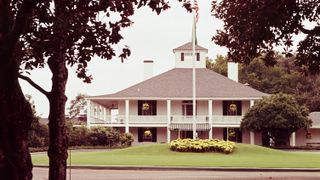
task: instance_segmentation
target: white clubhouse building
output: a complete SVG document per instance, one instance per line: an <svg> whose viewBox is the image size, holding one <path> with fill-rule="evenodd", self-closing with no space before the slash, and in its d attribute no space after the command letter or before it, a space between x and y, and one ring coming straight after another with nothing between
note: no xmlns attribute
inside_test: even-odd
<svg viewBox="0 0 320 180"><path fill-rule="evenodd" d="M134 135L135 143L146 142L151 142L166 143L178 138L192 138L192 116L193 112L192 103L192 43L187 43L172 50L175 55L175 68L159 75L153 77L153 61L149 60L144 61L145 71L145 80L137 84L116 93L97 96L93 96L87 97L87 127L104 126L116 128L124 132L129 132ZM238 82L238 64L230 62L228 64L228 78L206 68L206 55L208 50L198 45L195 47L196 57L196 129L198 138L208 138L229 139L238 142L262 145L262 138L260 133L240 131L239 127L243 116L256 99L257 100L268 95ZM111 115L111 110L118 109L118 114L116 118ZM296 138L294 133L292 138L290 144L295 145Z"/></svg>

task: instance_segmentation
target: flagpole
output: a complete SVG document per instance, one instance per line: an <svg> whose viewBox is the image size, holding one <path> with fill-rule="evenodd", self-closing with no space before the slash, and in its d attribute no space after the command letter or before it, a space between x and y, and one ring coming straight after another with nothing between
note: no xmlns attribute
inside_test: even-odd
<svg viewBox="0 0 320 180"><path fill-rule="evenodd" d="M192 82L193 102L193 119L192 123L193 135L193 139L195 139L197 138L196 133L196 77L195 60L196 60L195 57L195 30L195 15L193 10L193 19L192 36L192 59L193 63L192 74Z"/></svg>

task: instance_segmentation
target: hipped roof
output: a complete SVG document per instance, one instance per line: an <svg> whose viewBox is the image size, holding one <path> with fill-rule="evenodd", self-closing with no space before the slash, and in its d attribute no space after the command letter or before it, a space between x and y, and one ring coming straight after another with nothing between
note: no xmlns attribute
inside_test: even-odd
<svg viewBox="0 0 320 180"><path fill-rule="evenodd" d="M178 51L188 50L192 50L192 43L190 42L187 43L182 45L174 49L173 48L173 52ZM206 52L208 51L209 50L201 46L197 45L195 45L195 50L207 51Z"/></svg>
<svg viewBox="0 0 320 180"><path fill-rule="evenodd" d="M176 68L166 72L132 86L116 93L96 96L87 97L90 99L160 99L166 99L192 98L192 69L188 68ZM201 99L231 99L235 100L240 99L259 99L263 96L268 95L250 87L234 81L211 70L200 68L196 70L196 97Z"/></svg>

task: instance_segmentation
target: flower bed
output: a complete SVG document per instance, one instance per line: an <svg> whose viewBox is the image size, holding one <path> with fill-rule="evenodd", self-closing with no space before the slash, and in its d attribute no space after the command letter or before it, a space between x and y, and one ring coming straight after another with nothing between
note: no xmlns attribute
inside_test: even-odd
<svg viewBox="0 0 320 180"><path fill-rule="evenodd" d="M223 153L228 154L233 152L235 148L235 144L234 142L221 140L215 139L211 140L207 139L199 139L195 140L189 139L179 139L171 141L170 145L170 149L173 151L184 152L219 152Z"/></svg>

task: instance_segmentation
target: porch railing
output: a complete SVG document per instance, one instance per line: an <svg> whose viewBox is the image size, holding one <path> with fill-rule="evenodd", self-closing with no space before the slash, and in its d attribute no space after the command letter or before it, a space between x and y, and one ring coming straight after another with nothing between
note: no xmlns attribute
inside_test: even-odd
<svg viewBox="0 0 320 180"><path fill-rule="evenodd" d="M213 124L240 124L243 117L244 116L229 116L217 115L213 115L212 118Z"/></svg>
<svg viewBox="0 0 320 180"><path fill-rule="evenodd" d="M171 123L192 123L193 121L193 117L191 116L171 116ZM196 122L199 123L208 123L209 121L209 120L208 116L196 116Z"/></svg>
<svg viewBox="0 0 320 180"><path fill-rule="evenodd" d="M153 116L146 116L130 115L129 118L129 124L167 124L167 116L165 115ZM213 115L212 117L212 121L213 125L221 125L221 124L225 125L232 124L232 125L236 124L236 125L240 124L243 117L244 116L229 116L217 115ZM125 124L125 117L124 115L120 115L116 117L115 116L112 120L111 116L106 116L105 119L95 118L97 117L91 117L90 119L90 123L93 124ZM170 123L192 123L193 119L192 116L171 116L171 120ZM196 122L199 123L209 123L209 118L210 117L202 115L204 116L196 116Z"/></svg>

